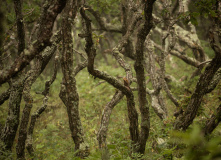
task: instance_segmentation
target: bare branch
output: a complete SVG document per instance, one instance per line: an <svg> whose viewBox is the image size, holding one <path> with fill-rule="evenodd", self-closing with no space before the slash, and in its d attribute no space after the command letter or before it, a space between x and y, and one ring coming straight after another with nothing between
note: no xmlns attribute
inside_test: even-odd
<svg viewBox="0 0 221 160"><path fill-rule="evenodd" d="M80 11L81 15L85 21L86 28L85 33L86 45L85 50L87 54L88 58L88 67L87 67L90 74L94 76L95 78L97 77L106 81L113 86L118 89L124 94L127 96L128 118L129 116L130 123L130 127L129 127L131 138L131 139L135 145L138 140L139 135L138 126L138 116L137 112L135 108L134 97L132 92L128 87L128 86L123 85L115 78L111 76L106 73L94 69L94 61L96 54L96 49L94 48L94 44L92 38L91 20L89 19L85 13L85 12L84 8L81 8Z"/></svg>
<svg viewBox="0 0 221 160"><path fill-rule="evenodd" d="M123 98L124 94L121 93L123 92L117 91L114 95L110 102L108 103L107 104L104 109L102 115L100 128L98 132L97 137L99 144L99 148L105 148L107 147L106 142L107 133L108 129L109 122L111 114L112 111L115 106L119 103L122 98Z"/></svg>
<svg viewBox="0 0 221 160"><path fill-rule="evenodd" d="M20 55L20 54L25 48L25 37L24 26L23 22L22 9L21 1L19 0L14 0L14 5L16 16L17 29L18 45L18 55Z"/></svg>
<svg viewBox="0 0 221 160"><path fill-rule="evenodd" d="M204 134L207 135L211 134L216 127L217 127L221 120L221 105L219 105L218 109L217 107L216 113L213 114L210 119L207 120L204 130Z"/></svg>
<svg viewBox="0 0 221 160"><path fill-rule="evenodd" d="M3 92L0 96L0 105L2 105L5 101L9 99L10 93L11 92L10 89L10 87L7 91Z"/></svg>
<svg viewBox="0 0 221 160"><path fill-rule="evenodd" d="M209 63L204 72L200 77L200 78L196 86L196 88L193 94L192 95L186 110L185 111L183 115L178 118L174 125L175 127L175 129L179 129L186 130L188 127L193 121L197 113L199 107L201 103L203 97L208 91L208 87L211 83L213 79L213 78L217 71L221 66L221 54L219 53L215 55L215 56L210 63Z"/></svg>
<svg viewBox="0 0 221 160"><path fill-rule="evenodd" d="M113 32L122 33L122 31L121 27L117 27L119 26L116 27L114 24L114 26L110 24L105 22L104 18L102 18L98 11L93 10L90 6L86 6L85 4L85 9L88 11L94 16L100 27L100 31L101 30L109 32Z"/></svg>
<svg viewBox="0 0 221 160"><path fill-rule="evenodd" d="M50 39L52 34L52 30L54 22L58 14L62 11L65 6L66 2L66 0L57 0L53 5L52 4L43 16L42 14L42 20L40 24L40 29L39 29L37 41L33 42L33 44L22 52L21 54L14 62L9 68L10 69L5 69L0 71L0 84L2 84L8 80L9 78L13 77L19 72L26 67L29 63L35 56L39 55L41 51L42 51L49 45L51 45Z"/></svg>

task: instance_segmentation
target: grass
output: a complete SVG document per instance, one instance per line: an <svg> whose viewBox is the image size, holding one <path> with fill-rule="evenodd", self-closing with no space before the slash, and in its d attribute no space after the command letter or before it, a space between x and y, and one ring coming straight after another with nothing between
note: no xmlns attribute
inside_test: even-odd
<svg viewBox="0 0 221 160"><path fill-rule="evenodd" d="M89 144L90 156L86 159L95 160L101 159L101 155L107 159L114 160L122 159L125 160L130 159L130 146L129 123L127 113L126 98L124 98L113 110L110 121L107 139L108 153L98 149L97 134L100 126L100 122L104 106L110 101L116 90L115 88L99 79L95 79L84 69L76 76L78 92L80 97L79 109L83 128L85 136L85 142ZM58 160L72 160L78 158L74 158L74 145L69 128L68 119L66 108L58 96L62 77L62 74L59 72L56 80L51 87L49 101L47 108L37 121L34 133L34 146L37 159ZM171 138L173 117L169 118L163 122L157 117L152 108L150 108L150 118L151 122L150 133L146 148L144 159L151 159L155 160L162 159L168 159L172 153L180 154L181 150L175 150L175 148L170 145L169 141ZM178 79L192 72L193 68L188 66L178 59L174 57L174 63L179 64L176 69L170 67L170 65L167 65L167 73L172 75ZM32 112L42 105L43 96L35 94L36 91L42 91L44 88L42 84L51 77L42 76L38 78L32 89L32 94L34 98L34 105ZM218 98L220 90L220 84L216 90L209 95L205 96L203 106L207 106L205 112L209 117L210 112L214 110L219 102ZM125 75L124 70L114 63L111 57L108 57L109 62L114 65L108 66L104 64L103 60L99 61L98 68L103 71L108 71L108 73L116 77L122 77ZM7 101L0 108L0 122L3 124L7 116ZM163 93L169 111L169 115L171 115L175 109L174 105L166 97L165 93ZM183 94L184 88L180 87L171 91L177 95ZM219 126L212 136L216 137L221 134ZM197 117L196 121L201 122L204 116L204 122L205 120L205 115L201 115L201 117ZM135 92L136 107L139 113L138 107L137 92ZM190 87L193 91L197 79L192 82ZM3 85L2 90L6 90L7 86ZM25 103L22 100L21 107L22 109ZM177 87L174 83L171 87ZM28 160L30 158L26 152ZM212 102L211 99L217 99Z"/></svg>

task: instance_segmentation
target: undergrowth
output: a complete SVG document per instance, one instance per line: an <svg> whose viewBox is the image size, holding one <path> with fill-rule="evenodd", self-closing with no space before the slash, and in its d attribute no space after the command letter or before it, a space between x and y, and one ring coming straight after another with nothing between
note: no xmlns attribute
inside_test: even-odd
<svg viewBox="0 0 221 160"><path fill-rule="evenodd" d="M140 159L141 155L131 154L131 145L129 131L129 122L127 112L126 100L125 96L118 105L116 105L112 112L109 127L107 139L107 150L99 150L98 146L97 135L100 126L100 122L104 106L110 101L116 90L114 87L99 79L94 79L84 68L76 77L78 91L80 98L79 106L81 119L84 133L85 141L89 146L90 155L86 159L96 160L100 159L121 160L125 160ZM150 108L150 134L147 142L145 155L141 159L152 160L177 159L194 160L200 157L200 160L205 160L214 159L220 155L221 129L220 125L210 137L206 137L200 136L200 128L198 124L202 125L209 116L214 112L216 107L220 103L219 99L220 87L220 83L212 93L205 96L202 103L203 109L195 120L195 125L191 125L189 131L185 133L173 131L173 123L176 118L172 117L175 107L167 97L165 93L163 93L169 113L169 118L163 121L155 114L152 108ZM47 108L37 121L34 133L34 144L36 159L59 160L75 160L79 158L74 157L74 145L69 128L67 112L65 107L59 97L59 93L62 74L59 72L56 80L51 87L48 105ZM184 108L188 103L189 97L193 91L198 78L187 81L182 81L179 86L173 82L169 82L173 93L178 97ZM40 76L32 88L32 95L34 98L34 105L32 112L42 105L43 96L34 93L44 89L44 81L50 78L49 76ZM175 70L170 67L172 65L167 65L168 74L172 74L177 80L184 76L189 76L190 71L192 71L192 67L186 67L183 71L182 68L186 65L178 59L174 57L174 61L177 65ZM103 61L99 69L105 71L123 81L124 71L118 65L106 66ZM0 123L4 124L7 114L7 102L1 106L0 119ZM5 153L9 157L15 158L15 154ZM138 102L137 97L137 92L135 92L135 101ZM190 88L184 88L188 82ZM138 103L135 104L139 114ZM27 158L31 159L27 152L26 154ZM23 100L20 107L24 106ZM182 69L182 73L176 71ZM4 85L4 90L8 87ZM15 145L13 149L15 152ZM215 99L214 101L210 99Z"/></svg>

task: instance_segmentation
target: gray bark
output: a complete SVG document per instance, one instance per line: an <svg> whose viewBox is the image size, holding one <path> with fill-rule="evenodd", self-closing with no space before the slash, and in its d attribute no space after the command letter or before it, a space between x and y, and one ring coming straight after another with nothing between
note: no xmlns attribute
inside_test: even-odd
<svg viewBox="0 0 221 160"><path fill-rule="evenodd" d="M61 65L63 76L63 90L61 90L61 94L63 91L63 96L62 97L60 93L60 97L66 106L69 120L69 126L71 133L73 139L75 144L75 150L78 153L75 155L83 158L89 155L88 147L85 143L84 140L82 127L79 112L79 96L77 91L76 82L73 72L73 44L71 32L72 32L72 25L70 19L74 19L76 15L79 6L80 1L73 1L69 0L64 12L63 17L62 27L63 39L63 44L61 60Z"/></svg>

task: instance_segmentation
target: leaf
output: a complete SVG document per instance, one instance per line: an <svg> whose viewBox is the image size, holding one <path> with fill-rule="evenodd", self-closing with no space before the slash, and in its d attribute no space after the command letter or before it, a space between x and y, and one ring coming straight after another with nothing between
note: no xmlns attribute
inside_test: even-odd
<svg viewBox="0 0 221 160"><path fill-rule="evenodd" d="M44 145L42 144L37 144L36 147L36 149L40 149L44 147Z"/></svg>

